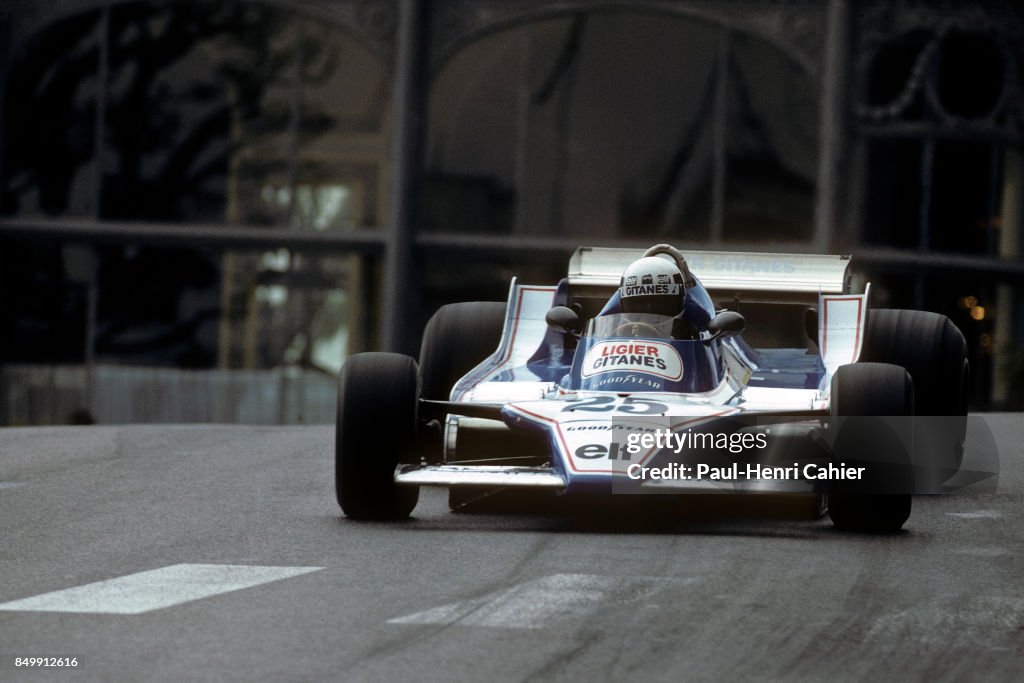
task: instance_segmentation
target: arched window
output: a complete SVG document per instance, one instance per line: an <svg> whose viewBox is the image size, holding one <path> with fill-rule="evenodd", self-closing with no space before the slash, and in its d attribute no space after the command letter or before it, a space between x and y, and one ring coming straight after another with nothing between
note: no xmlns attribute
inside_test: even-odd
<svg viewBox="0 0 1024 683"><path fill-rule="evenodd" d="M445 62L433 82L428 164L432 203L428 211L428 227L441 231L474 230L572 236L588 239L644 236L698 242L807 240L812 231L818 140L818 80L779 48L740 28L675 14L595 11L530 21L489 33L463 47Z"/></svg>
<svg viewBox="0 0 1024 683"><path fill-rule="evenodd" d="M230 1L80 3L22 10L16 43L7 45L0 152L0 216L87 219L128 231L145 223L176 224L196 232L193 244L173 249L133 245L89 245L90 276L70 278L75 253L52 244L23 244L0 255L0 285L33 282L40 305L19 299L0 317L0 329L11 342L0 361L79 361L86 346L99 358L156 365L273 367L284 364L339 366L344 349L336 343L319 358L316 343L337 338L345 322L345 290L352 271L346 255L206 249L203 237L213 223L317 231L376 228L384 221L390 73L389 55L326 4ZM93 327L87 325L88 296L98 299Z"/></svg>

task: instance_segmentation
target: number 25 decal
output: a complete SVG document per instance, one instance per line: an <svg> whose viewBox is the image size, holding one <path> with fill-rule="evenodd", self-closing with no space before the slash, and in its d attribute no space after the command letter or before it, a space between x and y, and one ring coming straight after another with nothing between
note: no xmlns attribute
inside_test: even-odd
<svg viewBox="0 0 1024 683"><path fill-rule="evenodd" d="M644 398L625 397L617 404L618 398L609 396L600 396L574 401L561 412L573 412L577 411L594 412L614 412L642 415L665 414L668 410L668 405Z"/></svg>

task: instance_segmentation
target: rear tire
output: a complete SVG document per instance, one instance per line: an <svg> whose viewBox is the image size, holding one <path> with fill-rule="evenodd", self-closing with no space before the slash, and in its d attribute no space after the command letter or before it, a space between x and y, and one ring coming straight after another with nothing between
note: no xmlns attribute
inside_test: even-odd
<svg viewBox="0 0 1024 683"><path fill-rule="evenodd" d="M448 401L455 383L496 350L500 342L505 320L506 304L499 302L461 302L443 306L431 317L425 329L419 357L419 364L422 380L422 397L429 400ZM425 441L422 452L427 462L441 462L443 458L443 444L444 424L442 423ZM461 509L467 499L450 488L449 495L449 509ZM480 492L475 492L471 497L476 498Z"/></svg>
<svg viewBox="0 0 1024 683"><path fill-rule="evenodd" d="M424 399L447 401L454 384L473 368L495 351L500 341L505 319L506 305L500 302L464 302L442 306L430 319L425 329L419 357L419 363L422 379L422 395Z"/></svg>
<svg viewBox="0 0 1024 683"><path fill-rule="evenodd" d="M887 421L878 418L914 415L914 386L911 377L902 367L879 363L859 363L840 367L831 381L831 408L834 426L838 429L833 446L833 461L851 467L864 467L864 479L857 481L840 481L829 497L829 515L836 527L843 530L873 533L890 533L898 531L909 517L911 510L912 463L909 447L909 424L904 420Z"/></svg>
<svg viewBox="0 0 1024 683"><path fill-rule="evenodd" d="M338 503L347 516L358 519L403 519L409 516L418 501L418 487L398 486L394 480L395 469L402 458L414 448L417 430L417 415L419 386L417 364L411 357L389 353L359 353L347 359L340 374L336 426L335 463L335 484Z"/></svg>
<svg viewBox="0 0 1024 683"><path fill-rule="evenodd" d="M942 483L957 472L962 462L966 435L969 385L969 370L966 341L957 327L945 316L932 312L892 309L878 309L869 311L868 324L860 361L896 364L905 368L913 379L915 415L926 419L916 420L915 447L918 463L918 492L940 492Z"/></svg>

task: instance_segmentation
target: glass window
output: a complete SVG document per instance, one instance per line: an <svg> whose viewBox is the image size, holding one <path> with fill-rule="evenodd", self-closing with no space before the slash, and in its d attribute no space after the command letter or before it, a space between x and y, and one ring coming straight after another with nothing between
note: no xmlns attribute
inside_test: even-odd
<svg viewBox="0 0 1024 683"><path fill-rule="evenodd" d="M818 136L818 87L815 79L781 50L756 37L712 23L665 14L618 12L585 14L530 23L488 35L458 51L441 69L432 88L429 150L428 225L431 229L574 235L594 239L627 235L699 240L709 238L715 198L715 167L724 170L722 233L725 240L798 239L810 237L813 213ZM716 122L724 120L724 145L716 152Z"/></svg>

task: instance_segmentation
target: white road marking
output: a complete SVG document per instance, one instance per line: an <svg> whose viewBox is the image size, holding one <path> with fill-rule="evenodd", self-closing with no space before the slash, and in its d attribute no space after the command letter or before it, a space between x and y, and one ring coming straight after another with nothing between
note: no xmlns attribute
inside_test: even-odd
<svg viewBox="0 0 1024 683"><path fill-rule="evenodd" d="M964 512L955 512L945 513L949 516L965 519L1001 519L1003 515L999 512L994 510L976 510L978 511Z"/></svg>
<svg viewBox="0 0 1024 683"><path fill-rule="evenodd" d="M0 611L38 611L71 613L138 614L320 570L323 567L289 567L199 564L178 564L154 570L146 571L17 600L0 604Z"/></svg>
<svg viewBox="0 0 1024 683"><path fill-rule="evenodd" d="M1012 554L1005 548L996 546L976 547L973 546L954 549L954 553L980 557L998 557Z"/></svg>
<svg viewBox="0 0 1024 683"><path fill-rule="evenodd" d="M1019 641L1020 633L1024 626L1024 598L996 596L948 596L937 601L887 615L876 619L867 633L866 641L883 649L890 647L906 648L908 643L917 643L924 651L947 652L951 649L979 650L991 650L1015 646Z"/></svg>
<svg viewBox="0 0 1024 683"><path fill-rule="evenodd" d="M8 489L12 489L23 485L23 482L10 482L0 481L0 490Z"/></svg>
<svg viewBox="0 0 1024 683"><path fill-rule="evenodd" d="M477 598L453 603L388 620L393 624L455 624L477 626L531 629L543 628L557 622L584 616L594 612L607 602L632 602L652 594L655 590L669 583L691 582L695 579L680 580L649 577L612 577L582 574L556 574L527 582Z"/></svg>

